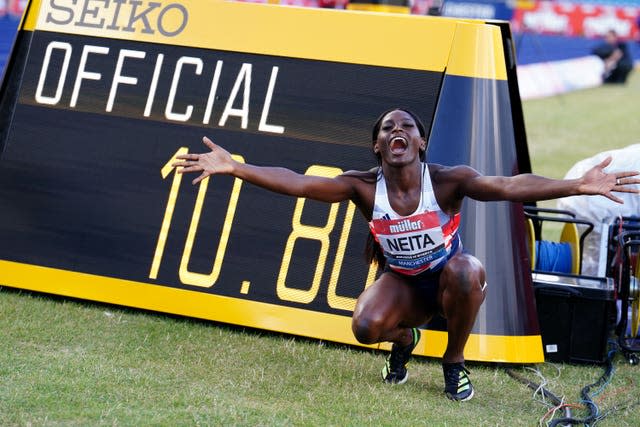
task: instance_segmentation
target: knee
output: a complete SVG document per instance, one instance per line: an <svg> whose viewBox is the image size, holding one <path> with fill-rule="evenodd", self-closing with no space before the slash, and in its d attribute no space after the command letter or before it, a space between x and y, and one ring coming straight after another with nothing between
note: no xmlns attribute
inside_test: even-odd
<svg viewBox="0 0 640 427"><path fill-rule="evenodd" d="M374 315L363 315L353 316L352 323L352 331L357 341L363 344L374 344L381 341L381 336L384 325L384 320Z"/></svg>
<svg viewBox="0 0 640 427"><path fill-rule="evenodd" d="M461 254L451 259L444 268L441 279L444 281L446 289L454 292L460 296L467 296L478 292L482 292L485 281L485 272L481 263L473 256L466 254Z"/></svg>

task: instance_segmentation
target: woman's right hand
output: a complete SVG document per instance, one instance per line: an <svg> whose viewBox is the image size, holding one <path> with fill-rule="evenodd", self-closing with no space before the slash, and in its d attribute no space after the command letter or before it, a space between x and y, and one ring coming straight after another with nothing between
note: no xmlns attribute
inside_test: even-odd
<svg viewBox="0 0 640 427"><path fill-rule="evenodd" d="M203 172L191 182L196 185L205 178L211 175L218 174L232 174L235 162L227 151L215 144L208 137L203 137L203 142L211 151L207 153L197 154L185 154L177 156L180 162L173 163L172 167L180 167L178 173Z"/></svg>

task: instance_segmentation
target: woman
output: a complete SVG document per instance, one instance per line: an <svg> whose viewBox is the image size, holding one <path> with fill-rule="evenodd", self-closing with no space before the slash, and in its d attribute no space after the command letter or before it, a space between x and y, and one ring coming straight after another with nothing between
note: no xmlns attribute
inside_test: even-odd
<svg viewBox="0 0 640 427"><path fill-rule="evenodd" d="M622 202L611 191L638 193L627 185L640 183L636 172L605 173L603 169L611 162L610 158L588 171L582 178L574 180L558 180L527 174L510 177L486 176L467 166L448 167L423 162L427 144L424 126L412 112L402 109L393 109L382 114L373 127L373 150L380 166L369 171L349 171L334 178L301 175L285 168L258 166L235 162L228 153L205 137L203 141L212 150L204 154L184 154L174 166L181 167L180 172L201 172L194 184L212 174L228 174L275 192L332 203L347 200L354 202L369 223L372 235L370 257L378 259L384 270L377 280L359 296L353 315L352 328L356 339L365 345L386 341L393 342L392 350L382 371L383 381L400 385L408 379L406 364L420 338L418 326L427 323L434 314L441 313L447 320L448 343L443 357L443 370L445 381L445 395L452 400L465 401L473 397L473 388L464 365L463 351L484 296L486 284L484 268L475 257L463 251L458 231L460 211L464 197L482 201L504 200L518 202L543 200L581 194L602 195L616 202Z"/></svg>

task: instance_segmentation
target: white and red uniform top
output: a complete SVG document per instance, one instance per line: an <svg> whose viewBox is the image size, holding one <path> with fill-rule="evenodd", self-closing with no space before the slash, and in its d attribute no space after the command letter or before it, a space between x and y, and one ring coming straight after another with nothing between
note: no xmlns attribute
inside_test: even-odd
<svg viewBox="0 0 640 427"><path fill-rule="evenodd" d="M378 177L372 219L368 224L375 239L381 247L387 262L387 267L396 272L405 275L417 275L424 272L440 270L457 251L461 243L458 233L460 218L459 213L452 216L445 214L437 203L433 189L427 164L422 163L422 186L421 197L418 207L414 213L407 216L403 216L396 213L391 206L388 197L386 183L381 168Z"/></svg>

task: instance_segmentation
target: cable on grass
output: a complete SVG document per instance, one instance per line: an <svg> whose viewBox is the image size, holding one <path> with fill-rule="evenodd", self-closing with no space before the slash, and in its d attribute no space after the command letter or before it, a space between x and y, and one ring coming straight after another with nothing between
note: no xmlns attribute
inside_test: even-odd
<svg viewBox="0 0 640 427"><path fill-rule="evenodd" d="M543 398L549 398L555 406L559 406L563 404L563 401L554 394L548 390L542 385L529 380L526 378L518 374L510 368L506 366L503 366L504 370L509 376L526 385L530 388L536 393L540 393ZM546 386L546 379L544 382Z"/></svg>
<svg viewBox="0 0 640 427"><path fill-rule="evenodd" d="M599 422L605 418L616 413L617 412L630 409L640 405L640 399L635 400L631 399L627 401L613 406L609 409L599 415L592 425L593 427Z"/></svg>
<svg viewBox="0 0 640 427"><path fill-rule="evenodd" d="M589 413L588 417L580 418L566 417L552 420L549 427L555 427L559 425L580 425L582 424L588 427L592 424L602 419L602 415L599 411L598 406L593 402L592 397L589 393L592 388L598 387L597 393L600 393L610 381L614 371L613 360L618 350L618 346L614 346L614 348L608 352L603 373L597 381L584 387L581 391L581 401L585 406Z"/></svg>
<svg viewBox="0 0 640 427"><path fill-rule="evenodd" d="M580 409L584 408L580 406L575 404L563 404L554 407L548 410L539 421L539 425L542 426L544 425L547 418L553 419L554 418L557 411L561 409L565 409L566 412L570 408ZM547 423L546 423L547 426L549 424Z"/></svg>
<svg viewBox="0 0 640 427"><path fill-rule="evenodd" d="M630 384L626 386L620 387L616 389L610 390L598 397L597 401L602 402L606 399L604 398L609 398L609 400L613 400L613 397L615 397L623 393L627 393L631 390L635 390L636 385L632 378L631 383L631 384Z"/></svg>
<svg viewBox="0 0 640 427"><path fill-rule="evenodd" d="M613 347L608 353L607 356L607 360L610 365L610 374L600 386L599 389L594 392L591 397L595 397L599 395L606 387L610 382L615 372L615 367L612 362L615 355L617 351L617 347Z"/></svg>
<svg viewBox="0 0 640 427"><path fill-rule="evenodd" d="M545 388L547 381L538 369L527 368L533 371L543 380L540 385L518 374L510 368L506 366L502 366L509 376L519 381L534 390L534 398L538 393L542 398L542 403L546 405L552 406L547 412L539 421L539 425L542 426L549 414L552 414L552 419L558 409L564 409L566 418L572 417L570 407L577 407L577 405L571 405L563 403L565 398L561 399L547 389ZM545 400L545 398L549 398L553 405L549 405Z"/></svg>
<svg viewBox="0 0 640 427"><path fill-rule="evenodd" d="M537 368L526 367L524 368L532 372L541 379L539 386L536 389L533 394L534 397L539 394L542 396L542 401L545 405L546 404L545 400L544 395L541 390L544 389L548 383L547 379L542 374L538 368Z"/></svg>

